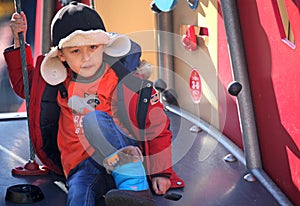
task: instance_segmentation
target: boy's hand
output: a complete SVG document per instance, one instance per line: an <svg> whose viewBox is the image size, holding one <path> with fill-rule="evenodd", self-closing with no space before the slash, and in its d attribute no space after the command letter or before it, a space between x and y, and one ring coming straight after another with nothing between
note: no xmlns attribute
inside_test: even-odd
<svg viewBox="0 0 300 206"><path fill-rule="evenodd" d="M10 26L13 34L14 40L14 48L19 48L20 46L19 38L18 33L23 32L24 34L24 41L25 41L27 29L27 21L26 16L24 12L19 13L21 14L15 13L13 13L11 20L11 22Z"/></svg>
<svg viewBox="0 0 300 206"><path fill-rule="evenodd" d="M163 177L154 177L152 180L152 186L154 191L157 195L161 195L165 194L170 187L171 186L171 182L169 178Z"/></svg>

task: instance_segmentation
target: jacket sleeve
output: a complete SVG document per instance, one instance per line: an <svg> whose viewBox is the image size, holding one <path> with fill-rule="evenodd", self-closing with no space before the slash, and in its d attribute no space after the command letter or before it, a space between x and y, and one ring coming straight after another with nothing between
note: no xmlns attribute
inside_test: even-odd
<svg viewBox="0 0 300 206"><path fill-rule="evenodd" d="M20 55L20 49L14 49L13 46L6 49L5 49L4 53L4 57L7 64L8 72L10 79L12 87L16 93L18 95L23 98L25 98L24 89L21 58ZM31 49L29 45L25 45L26 56L27 70L29 82L29 87L30 89L33 73L34 68L33 64L33 61Z"/></svg>
<svg viewBox="0 0 300 206"><path fill-rule="evenodd" d="M150 178L159 176L168 177L171 182L171 188L181 188L185 186L184 180L179 177L173 169L172 154L172 133L169 128L170 128L170 121L164 110L163 106L159 100L157 92L153 90L150 100L147 117L145 134L147 139L146 144L148 154L150 174Z"/></svg>
<svg viewBox="0 0 300 206"><path fill-rule="evenodd" d="M170 177L172 173L172 133L169 129L170 121L164 111L163 106L159 100L157 92L153 90L149 105L146 123L145 135L146 137L149 154L150 172L152 177L155 176L165 176Z"/></svg>

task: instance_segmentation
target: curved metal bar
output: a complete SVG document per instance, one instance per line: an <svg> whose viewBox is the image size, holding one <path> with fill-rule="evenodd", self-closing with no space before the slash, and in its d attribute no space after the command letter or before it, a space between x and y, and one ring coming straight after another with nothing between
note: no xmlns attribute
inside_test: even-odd
<svg viewBox="0 0 300 206"><path fill-rule="evenodd" d="M291 206L295 205L290 202L290 201L280 189L271 179L265 172L263 169L257 168L259 169L254 169L251 171L253 174L264 186L273 196L278 202L282 206Z"/></svg>
<svg viewBox="0 0 300 206"><path fill-rule="evenodd" d="M213 137L219 142L243 164L246 165L246 163L243 151L227 137L223 134L217 129L213 126L208 123L204 120L175 106L167 105L164 107L171 112L172 112L186 119L199 127Z"/></svg>
<svg viewBox="0 0 300 206"><path fill-rule="evenodd" d="M194 124L198 126L204 131L213 137L218 141L233 155L243 164L246 166L246 162L243 151L234 143L217 129L208 123L204 120L198 117L175 106L167 105L164 107L171 112L180 116L184 118ZM265 172L262 168L255 168L250 170L253 174L260 182L270 193L277 201L280 205L285 206L294 206L280 189Z"/></svg>

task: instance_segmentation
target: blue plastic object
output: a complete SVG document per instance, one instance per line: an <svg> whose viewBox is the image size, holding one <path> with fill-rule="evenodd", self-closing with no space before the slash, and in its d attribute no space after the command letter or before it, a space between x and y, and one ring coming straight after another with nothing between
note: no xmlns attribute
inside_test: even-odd
<svg viewBox="0 0 300 206"><path fill-rule="evenodd" d="M158 9L159 8L161 11L166 12L173 10L177 3L177 0L156 0L154 1Z"/></svg>
<svg viewBox="0 0 300 206"><path fill-rule="evenodd" d="M193 10L195 10L197 8L198 4L198 0L187 0L188 3L190 8Z"/></svg>

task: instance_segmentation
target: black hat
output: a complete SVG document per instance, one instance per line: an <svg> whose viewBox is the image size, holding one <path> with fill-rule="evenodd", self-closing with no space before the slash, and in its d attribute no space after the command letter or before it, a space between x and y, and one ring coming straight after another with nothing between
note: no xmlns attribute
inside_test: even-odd
<svg viewBox="0 0 300 206"><path fill-rule="evenodd" d="M59 10L52 20L51 27L51 34L52 42L53 46L58 46L60 40L68 36L72 33L77 30L87 31L92 30L96 30L100 29L101 30L106 31L105 27L101 18L95 10L84 4L73 1L66 6Z"/></svg>
<svg viewBox="0 0 300 206"><path fill-rule="evenodd" d="M125 35L120 35L116 33L110 33L106 32L102 20L96 11L84 4L76 2L73 2L59 10L53 19L51 26L51 33L53 46L50 51L45 57L41 65L41 74L45 81L51 85L56 85L62 82L66 79L67 75L66 69L58 57L58 50L67 47L93 45L101 44L106 45L104 51L108 55L114 57L120 57L126 55L129 51L131 47L130 39Z"/></svg>

